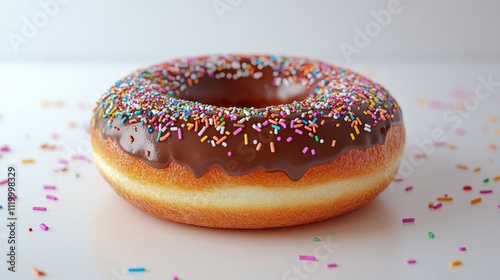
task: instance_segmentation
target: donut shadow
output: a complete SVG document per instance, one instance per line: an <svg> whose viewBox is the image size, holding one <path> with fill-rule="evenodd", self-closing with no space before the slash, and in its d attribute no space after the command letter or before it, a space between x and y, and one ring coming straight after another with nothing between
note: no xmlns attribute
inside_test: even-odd
<svg viewBox="0 0 500 280"><path fill-rule="evenodd" d="M274 253L273 251L282 249L301 242L310 242L315 237L343 242L342 239L366 239L380 231L388 231L395 225L395 220L389 206L379 197L357 210L328 220L292 227L282 228L250 230L242 229L214 229L182 224L163 220L142 211L129 204L114 193L109 192L104 198L94 219L94 227L91 235L93 250L99 264L106 268L116 267L133 262L161 266L159 259L166 259L175 256L175 261L181 262L193 262L200 257L200 252L230 252L242 256L249 253L264 252Z"/></svg>

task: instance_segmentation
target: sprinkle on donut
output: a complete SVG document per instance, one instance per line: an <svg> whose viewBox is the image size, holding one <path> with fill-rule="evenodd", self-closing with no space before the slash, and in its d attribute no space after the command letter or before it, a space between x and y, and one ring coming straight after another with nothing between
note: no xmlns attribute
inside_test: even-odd
<svg viewBox="0 0 500 280"><path fill-rule="evenodd" d="M301 58L277 56L227 55L177 59L137 71L115 83L96 103L93 125L100 126L103 136L115 138L124 150L131 154L142 158L151 164L164 167L172 160L185 165L198 177L212 166L218 166L231 175L245 174L259 168L271 171L281 170L287 173L291 179L296 180L311 166L329 161L350 148L367 147L384 141L384 137L392 122L401 121L401 114L397 103L383 87L352 71L317 61ZM262 83L266 79L271 83L262 85L264 89L272 88L277 89L272 93L279 95L281 89L303 89L308 95L286 103L261 106L219 106L194 100L197 90L204 91L203 82L234 83L242 79L251 87L251 80ZM239 154L245 161L239 161L237 170L228 170L223 163ZM202 154L197 159L178 153L181 146L187 154L192 150ZM245 146L252 146L255 154L245 156ZM135 130L125 129L133 125ZM165 151L157 151L163 145ZM278 101L287 100L272 97ZM208 89L217 92L213 87Z"/></svg>

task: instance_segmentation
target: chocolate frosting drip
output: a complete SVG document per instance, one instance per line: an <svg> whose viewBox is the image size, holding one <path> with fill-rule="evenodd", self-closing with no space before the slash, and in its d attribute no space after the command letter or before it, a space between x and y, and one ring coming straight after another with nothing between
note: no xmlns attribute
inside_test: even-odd
<svg viewBox="0 0 500 280"><path fill-rule="evenodd" d="M209 169L216 166L229 175L241 175L260 169L267 171L283 171L293 180L297 180L312 166L332 161L348 149L364 148L383 143L392 123L402 123L402 115L396 102L382 87L351 71L322 63L301 58L265 56L235 56L211 56L176 60L137 71L118 82L102 96L96 105L92 126L99 127L103 138L113 138L125 152L144 161L157 168L165 168L172 161L188 168L196 177L200 177Z"/></svg>

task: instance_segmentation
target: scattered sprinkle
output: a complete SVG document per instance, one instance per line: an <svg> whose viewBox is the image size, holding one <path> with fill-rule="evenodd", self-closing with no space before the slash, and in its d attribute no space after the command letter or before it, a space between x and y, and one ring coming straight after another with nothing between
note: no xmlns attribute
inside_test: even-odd
<svg viewBox="0 0 500 280"><path fill-rule="evenodd" d="M483 181L484 183L488 183L489 182L489 178L485 178Z"/></svg>
<svg viewBox="0 0 500 280"><path fill-rule="evenodd" d="M444 197L439 197L438 196L437 201L453 201L453 197L450 197L446 196Z"/></svg>
<svg viewBox="0 0 500 280"><path fill-rule="evenodd" d="M477 173L481 171L481 168L479 167L477 167L472 170L474 171L472 172Z"/></svg>
<svg viewBox="0 0 500 280"><path fill-rule="evenodd" d="M309 261L316 261L316 257L314 256L303 255L299 255L298 259L300 260Z"/></svg>
<svg viewBox="0 0 500 280"><path fill-rule="evenodd" d="M31 227L27 230L30 232L34 231L33 230Z"/></svg>
<svg viewBox="0 0 500 280"><path fill-rule="evenodd" d="M126 270L129 272L143 272L147 270L143 267L131 267Z"/></svg>
<svg viewBox="0 0 500 280"><path fill-rule="evenodd" d="M459 246L458 251L466 251L467 250L466 247L460 247Z"/></svg>
<svg viewBox="0 0 500 280"><path fill-rule="evenodd" d="M471 191L472 189L472 187L467 185L468 186L464 186L463 189L465 191Z"/></svg>
<svg viewBox="0 0 500 280"><path fill-rule="evenodd" d="M490 194L494 191L492 189L489 189L485 190L480 190L480 194Z"/></svg>
<svg viewBox="0 0 500 280"><path fill-rule="evenodd" d="M42 223L39 225L42 230L47 231L49 230L49 228L46 224Z"/></svg>
<svg viewBox="0 0 500 280"><path fill-rule="evenodd" d="M500 181L500 175L496 176L492 179L495 181Z"/></svg>
<svg viewBox="0 0 500 280"><path fill-rule="evenodd" d="M442 203L438 203L434 205L433 208L434 209L438 209L442 207Z"/></svg>
<svg viewBox="0 0 500 280"><path fill-rule="evenodd" d="M428 237L432 239L436 236L434 234L433 232L428 232Z"/></svg>
<svg viewBox="0 0 500 280"><path fill-rule="evenodd" d="M416 264L416 260L414 259L409 259L408 261L407 259L407 264L410 265Z"/></svg>
<svg viewBox="0 0 500 280"><path fill-rule="evenodd" d="M403 218L402 221L404 223L411 223L415 222L415 218Z"/></svg>
<svg viewBox="0 0 500 280"><path fill-rule="evenodd" d="M482 201L481 197L478 197L473 199L469 202L472 204L476 204Z"/></svg>
<svg viewBox="0 0 500 280"><path fill-rule="evenodd" d="M463 263L459 260L455 260L450 262L450 267L453 267L461 265Z"/></svg>
<svg viewBox="0 0 500 280"><path fill-rule="evenodd" d="M428 204L428 208L433 208L434 207L434 203L433 202L429 202Z"/></svg>
<svg viewBox="0 0 500 280"><path fill-rule="evenodd" d="M31 158L25 158L27 159L22 159L21 162L23 164L31 164L35 162L35 159Z"/></svg>
<svg viewBox="0 0 500 280"><path fill-rule="evenodd" d="M48 209L45 207L35 206L31 209L34 211L45 211Z"/></svg>
<svg viewBox="0 0 500 280"><path fill-rule="evenodd" d="M405 191L409 191L413 189L413 186L409 186L405 188Z"/></svg>
<svg viewBox="0 0 500 280"><path fill-rule="evenodd" d="M44 197L51 200L57 200L57 197L49 194Z"/></svg>
<svg viewBox="0 0 500 280"><path fill-rule="evenodd" d="M45 275L45 273L44 272L40 270L35 267L32 270L33 274L38 277L41 277Z"/></svg>
<svg viewBox="0 0 500 280"><path fill-rule="evenodd" d="M0 185L7 184L8 183L8 179L4 179L0 181Z"/></svg>
<svg viewBox="0 0 500 280"><path fill-rule="evenodd" d="M335 263L329 263L328 265L327 263L327 268L335 268L339 266Z"/></svg>
<svg viewBox="0 0 500 280"><path fill-rule="evenodd" d="M55 190L56 188L56 186L52 185L45 185L42 187L46 190Z"/></svg>
<svg viewBox="0 0 500 280"><path fill-rule="evenodd" d="M316 237L314 237L314 242L320 242L320 238Z"/></svg>

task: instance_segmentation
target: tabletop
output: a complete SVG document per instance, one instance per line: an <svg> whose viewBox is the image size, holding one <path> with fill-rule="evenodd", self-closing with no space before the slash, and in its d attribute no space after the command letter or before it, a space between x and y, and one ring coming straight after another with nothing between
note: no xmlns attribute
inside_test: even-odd
<svg viewBox="0 0 500 280"><path fill-rule="evenodd" d="M500 69L498 61L408 61L392 62L372 61L345 66L366 75L386 87L399 102L403 110L407 140L401 167L395 179L381 195L361 209L326 221L288 228L257 230L233 230L211 229L168 222L139 211L116 195L100 175L93 162L88 130L94 102L112 83L136 68L147 65L140 61L122 62L110 61L40 62L5 62L0 65L0 244L0 279L37 279L37 274L44 279L111 279L122 280L159 279L290 279L498 279L500 270L500 148ZM298 255L316 256L316 261L299 260ZM15 172L15 188L9 189L8 178L14 178ZM415 218L413 223L402 223L403 218ZM128 272L128 268L144 268L144 271ZM16 196L15 204L7 202L9 197Z"/></svg>

